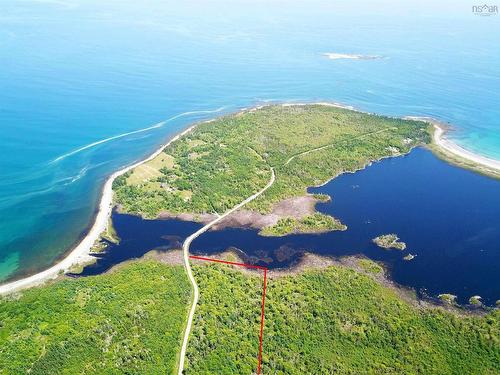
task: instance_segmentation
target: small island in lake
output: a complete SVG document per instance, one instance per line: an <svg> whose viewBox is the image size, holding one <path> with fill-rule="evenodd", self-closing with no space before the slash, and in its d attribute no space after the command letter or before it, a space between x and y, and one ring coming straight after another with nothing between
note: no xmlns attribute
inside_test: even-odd
<svg viewBox="0 0 500 375"><path fill-rule="evenodd" d="M347 230L347 226L335 218L317 212L299 219L292 217L281 218L275 225L264 227L260 232L261 235L266 236L282 236L294 233L319 233L329 231L338 230L342 231Z"/></svg>
<svg viewBox="0 0 500 375"><path fill-rule="evenodd" d="M382 235L377 237L373 239L373 242L378 246L385 249L391 249L391 248L399 250L404 250L406 249L406 245L403 241L399 241L399 237L395 234L385 234L387 235ZM409 260L413 259L413 257L408 259Z"/></svg>
<svg viewBox="0 0 500 375"><path fill-rule="evenodd" d="M402 258L406 261L410 261L414 259L417 256L412 254L410 253L408 254Z"/></svg>

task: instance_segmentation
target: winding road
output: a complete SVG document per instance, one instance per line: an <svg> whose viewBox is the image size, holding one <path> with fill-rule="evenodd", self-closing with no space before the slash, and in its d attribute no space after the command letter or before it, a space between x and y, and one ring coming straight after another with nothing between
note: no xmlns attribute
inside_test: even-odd
<svg viewBox="0 0 500 375"><path fill-rule="evenodd" d="M211 227L256 198L266 191L275 182L275 173L274 168L271 167L271 179L265 187L256 193L216 218L188 237L186 239L183 244L183 252L184 264L188 274L188 276L193 287L194 295L193 301L190 310L182 345L178 369L178 375L183 375L185 358L188 343L195 311L199 298L199 290L197 284L193 275L189 260L189 248L192 241L211 228ZM292 156L284 164L285 167L287 165L293 160L298 157L334 146L336 144L330 144L302 152ZM371 135L395 129L396 128L390 127L363 134L353 139L359 139Z"/></svg>
<svg viewBox="0 0 500 375"><path fill-rule="evenodd" d="M192 241L229 215L236 211L262 194L270 187L271 187L275 180L275 173L274 168L271 167L271 178L267 185L262 189L235 206L204 226L200 229L188 237L186 239L183 244L183 252L184 264L190 281L193 287L194 295L193 301L191 306L185 331L180 356L178 371L179 375L183 375L186 351L195 311L199 298L199 290L197 284L193 275L189 260L189 248Z"/></svg>
<svg viewBox="0 0 500 375"><path fill-rule="evenodd" d="M340 142L332 143L299 153L292 156L285 162L284 166L288 165L291 161L298 157L309 154L310 153L322 150L337 145L339 145L342 141ZM350 141L363 138L367 136L376 134L390 130L394 130L398 128L395 127L388 127L390 128L386 128L371 132L360 135L351 139L347 140Z"/></svg>

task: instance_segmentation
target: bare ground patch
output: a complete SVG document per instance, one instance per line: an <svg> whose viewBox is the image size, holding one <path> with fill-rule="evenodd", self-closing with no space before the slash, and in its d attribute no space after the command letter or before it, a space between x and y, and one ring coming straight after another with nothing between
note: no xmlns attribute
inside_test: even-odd
<svg viewBox="0 0 500 375"><path fill-rule="evenodd" d="M170 265L184 265L183 257L183 253L181 249L174 249L176 250L161 251L155 250L151 251L144 255L143 259L149 259L154 260Z"/></svg>
<svg viewBox="0 0 500 375"><path fill-rule="evenodd" d="M286 199L275 204L270 214L261 214L261 213L249 210L240 210L230 215L212 228L214 230L220 230L229 227L243 227L257 229L261 229L265 227L275 225L280 218L291 217L298 219L301 219L315 212L315 206L320 200L311 195L307 195Z"/></svg>
<svg viewBox="0 0 500 375"><path fill-rule="evenodd" d="M226 228L246 228L261 229L265 227L275 225L281 218L290 217L301 219L315 212L315 206L320 200L311 195L307 195L286 199L275 204L272 210L269 214L262 214L258 212L250 210L239 210L228 216L214 226L209 230L222 230ZM158 215L158 219L176 219L186 221L194 221L206 224L212 221L216 218L215 214L206 213L200 214L185 213L175 214L165 211Z"/></svg>

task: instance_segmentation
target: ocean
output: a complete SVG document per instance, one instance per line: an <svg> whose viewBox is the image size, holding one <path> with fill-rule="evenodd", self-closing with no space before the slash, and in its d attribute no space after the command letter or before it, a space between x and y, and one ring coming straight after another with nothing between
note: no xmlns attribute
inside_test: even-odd
<svg viewBox="0 0 500 375"><path fill-rule="evenodd" d="M423 2L365 1L334 4L330 1L289 2L281 1L175 1L3 0L0 4L0 282L44 269L62 256L85 232L91 223L104 181L114 171L142 159L190 123L258 104L287 101L333 101L351 105L361 110L394 116L430 116L452 125L450 137L464 148L500 160L500 14L480 15L473 12L472 3L464 1ZM329 59L324 53L356 54L377 57L364 59Z"/></svg>

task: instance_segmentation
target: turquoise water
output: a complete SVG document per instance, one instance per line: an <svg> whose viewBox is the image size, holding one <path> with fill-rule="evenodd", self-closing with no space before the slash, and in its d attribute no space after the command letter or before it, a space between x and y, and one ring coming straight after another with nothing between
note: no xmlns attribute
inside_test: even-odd
<svg viewBox="0 0 500 375"><path fill-rule="evenodd" d="M454 126L453 138L464 147L500 160L500 16L482 17L474 15L469 2L407 3L403 8L387 1L337 5L329 1L292 2L218 1L213 2L117 1L50 0L24 1L5 0L0 3L0 151L0 280L44 269L63 254L85 231L91 221L103 182L110 173L143 157L191 122L240 108L269 101L304 101L331 100L349 104L363 110L390 115L414 115L433 116ZM372 60L329 60L321 54L327 52L379 55L384 58Z"/></svg>

